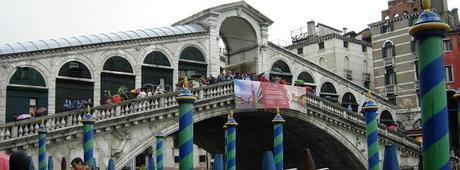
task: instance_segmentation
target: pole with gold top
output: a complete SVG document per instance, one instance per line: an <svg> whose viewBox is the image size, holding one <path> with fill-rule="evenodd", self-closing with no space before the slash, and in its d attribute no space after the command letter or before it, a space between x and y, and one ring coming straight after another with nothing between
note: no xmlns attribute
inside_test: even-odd
<svg viewBox="0 0 460 170"><path fill-rule="evenodd" d="M183 82L183 88L180 93L176 98L176 100L179 104L179 157L180 161L179 168L181 170L193 170L193 104L196 98L191 92L188 88L188 81L186 76Z"/></svg>
<svg viewBox="0 0 460 170"><path fill-rule="evenodd" d="M38 130L39 137L38 144L39 148L38 157L38 169L41 170L46 170L46 147L47 135L47 131L44 125L44 122L42 118L40 126Z"/></svg>
<svg viewBox="0 0 460 170"><path fill-rule="evenodd" d="M230 111L232 112L228 115L228 119L226 123L225 124L227 127L227 151L226 162L227 170L236 170L236 127L238 124L233 117L233 111Z"/></svg>
<svg viewBox="0 0 460 170"><path fill-rule="evenodd" d="M83 124L83 136L84 158L85 163L92 168L95 167L94 162L93 151L94 153L94 146L93 135L94 133L93 126L95 122L95 119L93 119L91 114L90 113L91 110L89 105L88 104L86 113L81 121Z"/></svg>
<svg viewBox="0 0 460 170"><path fill-rule="evenodd" d="M368 95L368 101L367 101L365 106L364 106L363 110L365 114L366 125L367 143L368 149L367 147L368 157L368 169L371 170L380 170L379 159L379 154L378 133L378 128L377 121L376 117L377 117L376 111L378 110L378 106L377 105L371 98L371 93L369 90Z"/></svg>
<svg viewBox="0 0 460 170"><path fill-rule="evenodd" d="M419 60L420 93L421 99L421 110L422 114L421 118L423 130L423 169L450 169L449 138L447 103L446 96L444 62L443 54L442 39L447 31L449 30L449 26L441 21L439 16L434 12L430 10L430 0L423 0L422 5L424 10L420 13L417 23L409 30L410 34L415 38L417 45L417 52Z"/></svg>
<svg viewBox="0 0 460 170"><path fill-rule="evenodd" d="M284 170L284 149L283 142L284 144L283 137L283 124L286 122L280 114L280 110L279 107L277 107L276 112L277 113L275 117L272 121L274 128L274 144L273 148L274 160L276 170Z"/></svg>

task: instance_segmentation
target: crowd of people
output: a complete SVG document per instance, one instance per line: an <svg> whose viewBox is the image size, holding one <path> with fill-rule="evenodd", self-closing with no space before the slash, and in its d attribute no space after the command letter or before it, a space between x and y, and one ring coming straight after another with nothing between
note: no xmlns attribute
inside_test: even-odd
<svg viewBox="0 0 460 170"><path fill-rule="evenodd" d="M32 157L27 155L24 151L17 151L8 156L5 152L0 152L0 170L33 170L34 168L34 162L32 159ZM70 165L72 169L77 170L89 170L92 168L87 165L84 162L81 158L77 157L72 160ZM61 166L66 166L65 160ZM61 167L61 169L66 169L66 167ZM95 169L97 168L93 168L91 169Z"/></svg>

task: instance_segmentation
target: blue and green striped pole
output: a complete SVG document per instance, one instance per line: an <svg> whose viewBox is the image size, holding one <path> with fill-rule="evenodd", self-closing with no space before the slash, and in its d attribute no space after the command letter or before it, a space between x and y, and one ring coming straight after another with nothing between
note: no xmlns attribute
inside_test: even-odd
<svg viewBox="0 0 460 170"><path fill-rule="evenodd" d="M196 97L192 94L188 88L188 81L186 76L183 83L184 87L176 98L176 100L179 104L180 109L179 110L179 160L180 158L179 169L182 170L192 170L193 168L193 110L193 104L196 99Z"/></svg>
<svg viewBox="0 0 460 170"><path fill-rule="evenodd" d="M44 125L43 119L42 122L38 130L39 135L38 146L39 144L38 161L38 169L41 170L46 170L47 166L46 165L46 147L47 135L47 131Z"/></svg>
<svg viewBox="0 0 460 170"><path fill-rule="evenodd" d="M367 141L368 161L368 170L380 170L379 159L379 153L378 134L378 126L376 117L377 117L376 111L378 110L378 107L376 103L372 100L371 101L370 91L369 93L369 99L363 109L365 113L366 127Z"/></svg>
<svg viewBox="0 0 460 170"><path fill-rule="evenodd" d="M458 133L457 138L459 138L458 141L459 143L457 145L457 150L460 150L460 90L459 88L456 92L456 94L454 94L453 98L456 99L457 103L456 101L457 105L457 117L458 131L459 135Z"/></svg>
<svg viewBox="0 0 460 170"><path fill-rule="evenodd" d="M156 158L157 170L163 170L164 168L163 161L164 145L164 136L160 134L156 136Z"/></svg>
<svg viewBox="0 0 460 170"><path fill-rule="evenodd" d="M228 119L225 125L227 126L227 151L226 162L227 170L236 170L236 127L238 124L233 117L233 112L232 112L228 115Z"/></svg>
<svg viewBox="0 0 460 170"><path fill-rule="evenodd" d="M227 153L228 152L227 149L227 143L228 145L227 140L227 126L225 125L223 126L224 132L224 151L223 160L224 160L226 161L223 161L224 169L225 170L227 169L226 163Z"/></svg>
<svg viewBox="0 0 460 170"><path fill-rule="evenodd" d="M94 167L94 158L93 154L94 148L93 134L94 134L93 126L95 122L95 119L93 119L90 113L90 108L88 105L87 109L87 113L86 113L81 121L83 124L83 138L84 156L84 160L87 165L91 167Z"/></svg>
<svg viewBox="0 0 460 170"><path fill-rule="evenodd" d="M417 23L408 31L416 39L419 62L420 91L421 101L421 110L422 114L421 119L423 130L423 169L431 170L444 169L450 169L450 153L449 138L448 115L446 93L444 64L442 40L449 28L447 24L443 23L435 12L431 11L430 0L423 0L422 5L424 9L420 14Z"/></svg>
<svg viewBox="0 0 460 170"><path fill-rule="evenodd" d="M274 147L273 149L274 153L273 153L276 170L284 170L284 159L283 132L283 124L286 122L280 114L279 106L276 111L277 111L277 113L275 117L272 121L272 122L274 126Z"/></svg>

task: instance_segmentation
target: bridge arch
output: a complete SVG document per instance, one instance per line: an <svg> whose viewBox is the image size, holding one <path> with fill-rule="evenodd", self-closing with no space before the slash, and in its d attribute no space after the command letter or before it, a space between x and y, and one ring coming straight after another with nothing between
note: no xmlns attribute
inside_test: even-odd
<svg viewBox="0 0 460 170"><path fill-rule="evenodd" d="M316 121L304 113L292 110L283 110L282 113L287 122L285 128L285 142L306 141L302 144L294 143L285 143L285 152L290 153L284 156L296 160L300 158L300 151L307 146L315 153L315 158L321 159L316 163L324 166L328 160L330 154L336 154L338 149L343 157L331 159L341 160L339 164L334 166L341 166L353 169L364 169L366 162L366 157L359 147L357 147L355 141L351 141L342 133L333 128L327 123ZM221 127L225 122L228 110L224 109L219 109L218 111L205 114L196 114L194 118L196 132L195 137L201 140L194 140L196 145L208 150L211 154L223 152L223 136L221 140L220 138L223 131ZM253 137L254 131L261 133L258 136L259 140L272 141L272 126L271 121L273 118L273 113L261 112L236 113L235 118L239 124L237 131L238 136L237 143L249 142L248 137ZM134 156L140 154L152 144L155 140L154 135L146 136L142 139L131 145L133 148L127 148L128 152L121 155L116 161L116 166L121 168ZM271 149L271 142L266 142L260 146L253 147L249 153L246 146L245 148L238 147L238 151L248 155L252 161L261 159L262 151ZM154 133L160 132L166 136L177 135L178 127L178 119L169 119L165 127L156 129ZM325 145L334 144L334 149L326 149L315 144L321 143ZM285 164L292 167L299 164L297 161L290 161ZM259 128L254 129L249 126L247 126L257 122ZM247 161L240 159L237 161L247 166ZM315 141L305 142L315 135ZM258 164L251 167L245 169L257 169ZM304 137L309 136L303 140L297 137L300 135ZM299 129L305 129L302 131L295 131ZM254 121L256 117L259 122ZM292 154L293 150L297 153Z"/></svg>

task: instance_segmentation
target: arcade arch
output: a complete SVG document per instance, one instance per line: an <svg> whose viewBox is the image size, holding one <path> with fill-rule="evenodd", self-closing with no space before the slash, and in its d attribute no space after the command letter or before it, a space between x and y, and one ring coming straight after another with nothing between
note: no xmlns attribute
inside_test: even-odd
<svg viewBox="0 0 460 170"><path fill-rule="evenodd" d="M7 86L6 95L6 122L15 121L18 115L24 114L34 114L38 108L47 108L48 104L48 89L44 78L40 72L34 68L30 67L17 67L15 72L11 77Z"/></svg>
<svg viewBox="0 0 460 170"><path fill-rule="evenodd" d="M255 29L248 21L241 17L233 16L228 17L221 23L219 33L220 39L219 37L220 60L226 65L222 66L225 69L230 70L237 73L256 73L257 64L258 48L258 41ZM235 27L236 24L239 27Z"/></svg>
<svg viewBox="0 0 460 170"><path fill-rule="evenodd" d="M133 68L127 59L119 56L113 56L106 61L103 66L103 70L101 73L101 104L102 104L115 94L119 94L125 98L129 98L125 94L130 90L135 88L135 76L133 73Z"/></svg>
<svg viewBox="0 0 460 170"><path fill-rule="evenodd" d="M87 104L93 105L94 89L94 83L92 79L91 73L87 66L82 63L78 61L69 61L62 66L59 71L56 80L56 95L55 99L56 105L56 113L82 108L84 108L86 103Z"/></svg>

